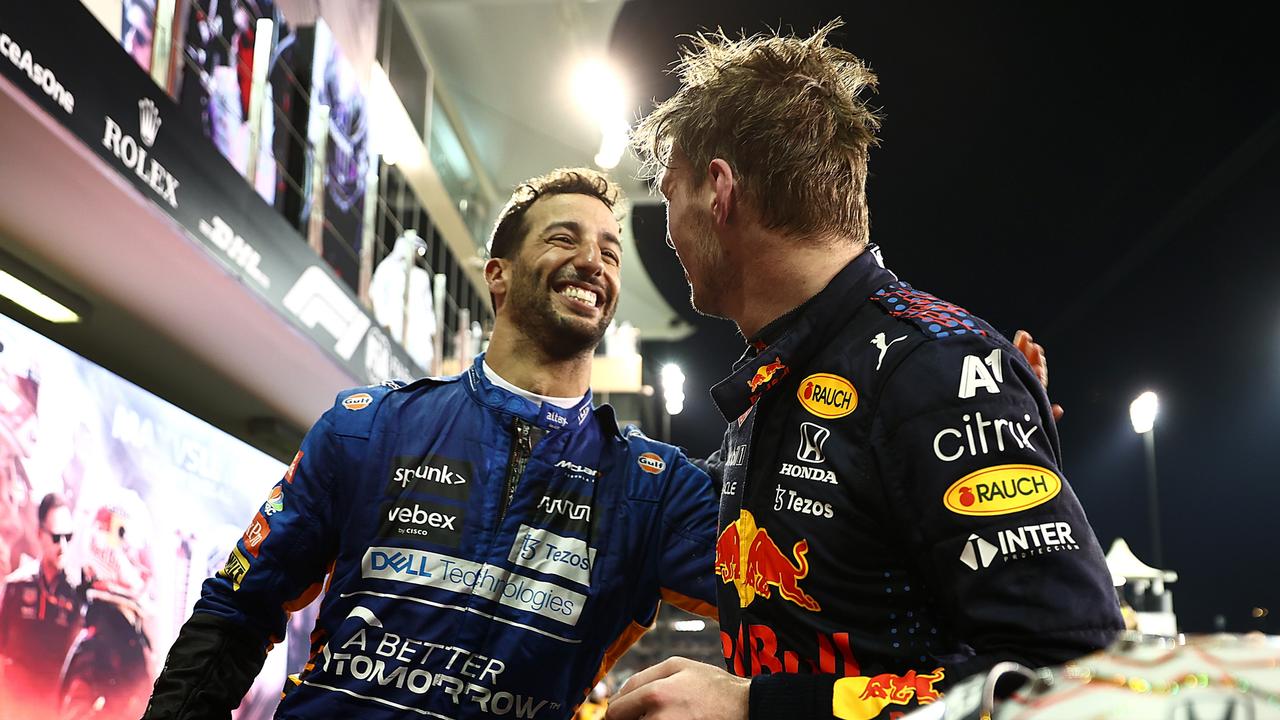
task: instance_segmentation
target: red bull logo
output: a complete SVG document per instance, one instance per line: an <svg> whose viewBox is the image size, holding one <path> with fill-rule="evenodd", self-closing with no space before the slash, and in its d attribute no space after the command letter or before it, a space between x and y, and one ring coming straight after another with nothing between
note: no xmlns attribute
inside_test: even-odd
<svg viewBox="0 0 1280 720"><path fill-rule="evenodd" d="M772 381L779 372L783 374L777 378L779 379L786 374L787 370L786 366L781 361L779 356L774 361L758 368L753 376L748 382L748 386L752 393L757 392L761 386Z"/></svg>
<svg viewBox="0 0 1280 720"><path fill-rule="evenodd" d="M871 720L879 716L888 705L909 705L913 700L920 705L929 704L939 699L942 694L934 686L944 678L944 668L938 667L931 673L919 673L909 669L905 675L883 674L872 676L847 677L836 681L833 696L833 713L836 717L848 720Z"/></svg>
<svg viewBox="0 0 1280 720"><path fill-rule="evenodd" d="M808 550L807 538L796 542L789 557L781 550L765 529L757 528L753 515L742 509L739 519L725 528L718 537L715 570L724 583L733 583L737 590L741 607L747 607L758 595L769 599L776 587L782 597L808 610L817 612L821 610L819 603L799 587L799 581L807 577L809 566L806 557Z"/></svg>

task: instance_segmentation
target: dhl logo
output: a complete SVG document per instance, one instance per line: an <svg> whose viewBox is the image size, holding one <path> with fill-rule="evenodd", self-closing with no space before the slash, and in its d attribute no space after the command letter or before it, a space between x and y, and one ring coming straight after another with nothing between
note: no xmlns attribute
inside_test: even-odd
<svg viewBox="0 0 1280 720"><path fill-rule="evenodd" d="M758 368L753 376L748 382L748 386L751 392L755 393L763 384L771 382L780 371L783 374L777 378L780 379L789 371L778 356L774 361Z"/></svg>
<svg viewBox="0 0 1280 720"><path fill-rule="evenodd" d="M845 720L871 720L891 705L908 705L913 700L920 705L927 705L943 696L932 685L941 682L943 673L942 666L930 673L918 673L914 670L908 670L905 675L894 675L888 674L838 679L831 699L832 714Z"/></svg>
<svg viewBox="0 0 1280 720"><path fill-rule="evenodd" d="M715 570L724 583L733 583L737 590L741 607L746 607L759 595L765 598L772 597L772 588L776 587L783 598L814 612L822 610L819 603L799 587L799 581L807 577L809 566L805 556L808 551L807 539L802 539L793 546L791 557L783 553L765 529L757 527L753 516L749 511L741 510L739 519L725 528L720 534L717 543Z"/></svg>
<svg viewBox="0 0 1280 720"><path fill-rule="evenodd" d="M923 674L909 669L905 675L885 674L842 678L836 681L833 694L833 715L844 720L871 720L879 716L886 706L893 705L908 705L913 699L920 705L930 704L942 697L934 685L944 679L944 668L938 667L931 673Z"/></svg>

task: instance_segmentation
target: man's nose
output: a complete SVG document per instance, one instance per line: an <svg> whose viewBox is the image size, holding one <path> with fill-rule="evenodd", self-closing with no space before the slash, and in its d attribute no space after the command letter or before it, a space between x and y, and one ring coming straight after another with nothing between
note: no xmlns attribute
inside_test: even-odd
<svg viewBox="0 0 1280 720"><path fill-rule="evenodd" d="M593 276L599 275L603 270L603 264L600 247L596 244L588 242L581 245L575 259L574 264L580 271Z"/></svg>

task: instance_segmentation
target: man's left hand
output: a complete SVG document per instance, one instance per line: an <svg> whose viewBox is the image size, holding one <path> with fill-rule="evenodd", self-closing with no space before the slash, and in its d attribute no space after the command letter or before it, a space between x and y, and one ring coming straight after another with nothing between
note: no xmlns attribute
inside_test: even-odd
<svg viewBox="0 0 1280 720"><path fill-rule="evenodd" d="M750 679L734 676L717 667L680 657L673 657L632 676L609 702L606 720L737 720L745 720L748 716Z"/></svg>

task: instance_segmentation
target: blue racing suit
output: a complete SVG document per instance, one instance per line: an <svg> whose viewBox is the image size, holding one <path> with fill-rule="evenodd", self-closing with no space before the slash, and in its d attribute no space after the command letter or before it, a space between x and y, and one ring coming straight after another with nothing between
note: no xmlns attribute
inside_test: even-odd
<svg viewBox="0 0 1280 720"><path fill-rule="evenodd" d="M480 358L461 376L345 391L307 434L299 453L232 551L225 567L209 580L156 685L147 718L226 717L250 685L270 643L281 641L288 613L307 605L324 589L308 666L288 683L276 717L568 718L611 664L653 623L660 599L713 618L716 493L709 478L677 449L617 427L611 407L592 408L590 394L574 409L537 405L488 382Z"/></svg>

